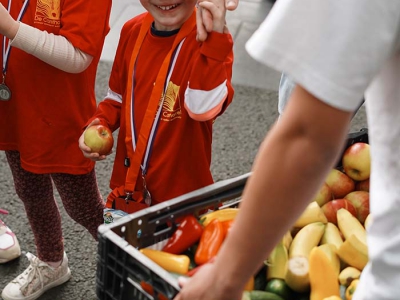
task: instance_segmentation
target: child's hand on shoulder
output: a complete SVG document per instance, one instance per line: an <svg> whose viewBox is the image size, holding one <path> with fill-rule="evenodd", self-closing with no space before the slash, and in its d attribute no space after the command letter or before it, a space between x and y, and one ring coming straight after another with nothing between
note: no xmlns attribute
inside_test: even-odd
<svg viewBox="0 0 400 300"><path fill-rule="evenodd" d="M0 34L5 36L8 38L13 39L15 36L19 28L19 22L15 21L10 15L5 7L0 3Z"/></svg>

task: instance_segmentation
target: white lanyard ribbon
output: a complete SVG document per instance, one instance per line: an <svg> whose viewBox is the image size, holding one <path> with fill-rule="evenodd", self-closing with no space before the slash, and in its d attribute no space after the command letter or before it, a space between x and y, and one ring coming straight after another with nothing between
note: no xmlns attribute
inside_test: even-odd
<svg viewBox="0 0 400 300"><path fill-rule="evenodd" d="M164 86L164 91L162 99L157 112L156 117L153 123L149 138L146 149L145 154L142 165L141 163L142 174L145 175L147 171L148 164L150 153L158 125L160 118L163 105L169 81L173 71L182 46L185 39L183 39L178 46L174 54L171 64ZM132 130L132 141L133 149L136 150L136 132L134 124L135 124L134 119L134 115L132 112L132 124L131 122ZM134 93L132 90L132 97L131 106L132 104L131 111L134 106ZM134 84L132 88L134 89Z"/></svg>
<svg viewBox="0 0 400 300"><path fill-rule="evenodd" d="M3 47L2 51L3 59L3 74L6 74L8 66L8 62L11 48L11 42L10 40L6 48L6 43L7 39L5 35L3 38ZM19 22L21 20L25 13L28 5L29 4L29 0L25 0L20 12L16 20L17 21ZM8 3L8 13L10 13L11 9L12 0L9 0Z"/></svg>

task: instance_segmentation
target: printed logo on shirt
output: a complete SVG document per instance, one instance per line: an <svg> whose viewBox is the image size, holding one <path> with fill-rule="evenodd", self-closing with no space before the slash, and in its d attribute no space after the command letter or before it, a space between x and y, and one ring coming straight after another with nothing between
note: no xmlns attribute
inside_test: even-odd
<svg viewBox="0 0 400 300"><path fill-rule="evenodd" d="M179 99L179 94L180 86L175 85L175 84L170 81L167 88L165 98L163 105L161 119L163 121L172 121L176 119L180 119L182 114L181 107Z"/></svg>
<svg viewBox="0 0 400 300"><path fill-rule="evenodd" d="M37 24L46 25L52 27L60 27L60 22L61 0L38 0L35 15L35 19L34 23Z"/></svg>

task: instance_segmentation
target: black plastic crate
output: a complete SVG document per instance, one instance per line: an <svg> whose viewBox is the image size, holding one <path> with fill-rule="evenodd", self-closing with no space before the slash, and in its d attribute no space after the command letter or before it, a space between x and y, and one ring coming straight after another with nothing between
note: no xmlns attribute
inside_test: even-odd
<svg viewBox="0 0 400 300"><path fill-rule="evenodd" d="M152 299L159 299L148 294L139 283L143 281L151 285L156 296L162 294L161 299L173 299L179 290L177 278L157 265L137 250L167 240L172 235L176 227L175 220L180 217L191 213L198 217L206 209L221 209L238 205L245 184L250 173L238 177L218 182L206 187L132 214L109 225L101 225L98 232L99 240L97 262L96 295L99 300Z"/></svg>
<svg viewBox="0 0 400 300"><path fill-rule="evenodd" d="M179 217L189 214L199 216L206 208L214 210L237 206L240 202L240 197L251 172L237 177L219 182L127 216L109 225L100 225L98 232L99 242L98 246L97 265L96 288L97 300L140 300L173 299L180 289L176 277L159 266L141 253L138 249L151 246L155 247L168 239L176 229L176 221ZM363 129L358 132L349 134L345 148L357 142L368 142L368 129ZM154 297L142 288L141 281L149 284L153 289ZM341 168L340 160L336 167Z"/></svg>

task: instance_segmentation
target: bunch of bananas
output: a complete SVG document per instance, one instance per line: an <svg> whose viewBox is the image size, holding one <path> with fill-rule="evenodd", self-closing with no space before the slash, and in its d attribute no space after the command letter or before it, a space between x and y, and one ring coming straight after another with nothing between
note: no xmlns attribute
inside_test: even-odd
<svg viewBox="0 0 400 300"><path fill-rule="evenodd" d="M368 252L366 240L366 231L364 226L368 226L371 220L369 216L363 226L355 216L345 209L338 209L337 214L337 225L328 222L318 203L311 202L295 224L292 230L288 232L276 246L267 259L267 280L280 277L295 293L310 293L310 300L336 299L331 297L335 296L340 298L340 290L348 290L345 294L346 300L350 300L355 289L355 285L363 269L368 261Z"/></svg>

